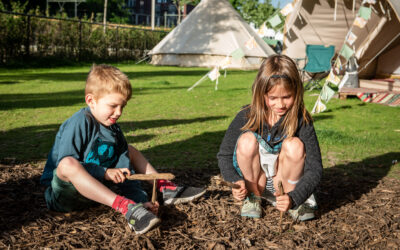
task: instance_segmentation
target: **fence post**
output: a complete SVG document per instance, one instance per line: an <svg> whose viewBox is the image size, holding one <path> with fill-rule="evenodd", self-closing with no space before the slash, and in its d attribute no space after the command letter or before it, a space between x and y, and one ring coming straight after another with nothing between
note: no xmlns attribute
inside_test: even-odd
<svg viewBox="0 0 400 250"><path fill-rule="evenodd" d="M118 63L118 56L119 40L119 26L117 26L116 29L116 43L115 48L116 46L115 50L116 48L116 60Z"/></svg>
<svg viewBox="0 0 400 250"><path fill-rule="evenodd" d="M26 57L29 57L30 53L30 22L31 24L30 20L31 16L28 15L27 17L26 34L27 35L26 38L25 49Z"/></svg>
<svg viewBox="0 0 400 250"><path fill-rule="evenodd" d="M78 47L79 45L78 50L78 61L81 61L81 57L82 41L82 23L81 19L79 19L79 23L78 27L79 31L79 42Z"/></svg>

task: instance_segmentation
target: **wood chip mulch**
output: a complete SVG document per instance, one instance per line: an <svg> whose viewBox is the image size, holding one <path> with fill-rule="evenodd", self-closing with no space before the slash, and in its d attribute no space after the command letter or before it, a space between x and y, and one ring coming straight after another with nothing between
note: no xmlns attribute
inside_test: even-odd
<svg viewBox="0 0 400 250"><path fill-rule="evenodd" d="M182 184L207 187L207 193L198 200L190 203L173 206L161 206L160 210L161 226L143 235L136 235L129 229L123 216L102 205L85 211L63 214L48 211L43 198L43 189L38 182L43 168L43 164L0 164L0 249L64 248L123 249L291 249L299 248L304 249L324 248L329 249L365 248L370 249L400 249L400 181L389 177L369 175L367 171L364 176L354 177L339 169L331 168L325 170L323 179L317 193L319 208L316 219L308 222L294 222L287 213L283 217L283 232L279 234L279 212L268 204L264 204L264 217L256 220L240 217L240 203L234 201L229 188L218 186L214 178L218 173L218 169L208 169L179 171L171 170L177 176L176 182Z"/></svg>

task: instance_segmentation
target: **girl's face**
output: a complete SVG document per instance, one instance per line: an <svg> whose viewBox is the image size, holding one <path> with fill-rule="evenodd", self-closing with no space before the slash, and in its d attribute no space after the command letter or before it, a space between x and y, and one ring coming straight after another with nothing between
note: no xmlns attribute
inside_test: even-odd
<svg viewBox="0 0 400 250"><path fill-rule="evenodd" d="M285 89L282 84L277 84L266 94L264 96L265 102L267 106L272 112L275 115L279 118L280 118L286 114L289 109L293 106L294 102L294 97L293 93Z"/></svg>

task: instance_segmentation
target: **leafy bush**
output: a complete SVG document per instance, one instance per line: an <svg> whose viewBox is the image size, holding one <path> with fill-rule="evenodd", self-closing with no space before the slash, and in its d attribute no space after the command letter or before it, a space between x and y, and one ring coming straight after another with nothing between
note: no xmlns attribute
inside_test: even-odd
<svg viewBox="0 0 400 250"><path fill-rule="evenodd" d="M167 33L122 26L108 25L105 33L103 25L97 23L93 23L88 20L69 20L63 17L56 19L47 18L39 15L38 11L33 11L28 15L4 12L1 5L0 8L0 64L11 64L23 58L28 59L36 58L34 59L59 58L60 60L79 61L105 60L110 61L135 60L140 59L146 51L154 47ZM23 12L25 6L15 5L14 11Z"/></svg>

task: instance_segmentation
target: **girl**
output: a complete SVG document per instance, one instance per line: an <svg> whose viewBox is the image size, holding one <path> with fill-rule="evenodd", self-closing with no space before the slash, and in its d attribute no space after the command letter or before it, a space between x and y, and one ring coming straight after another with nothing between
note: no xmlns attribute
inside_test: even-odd
<svg viewBox="0 0 400 250"><path fill-rule="evenodd" d="M301 220L308 220L314 218L315 200L312 194L315 190L321 178L322 172L322 164L320 150L310 114L305 108L303 98L303 85L295 63L288 57L284 55L273 55L265 60L261 66L252 87L252 100L251 104L242 108L230 125L221 144L218 155L218 162L223 178L241 186L237 189L232 189L233 198L244 201L241 211L241 216L257 218L261 217L261 196L265 197L280 211L289 211L293 218ZM284 194L277 193L280 180L283 184Z"/></svg>

